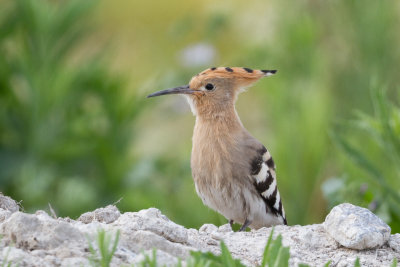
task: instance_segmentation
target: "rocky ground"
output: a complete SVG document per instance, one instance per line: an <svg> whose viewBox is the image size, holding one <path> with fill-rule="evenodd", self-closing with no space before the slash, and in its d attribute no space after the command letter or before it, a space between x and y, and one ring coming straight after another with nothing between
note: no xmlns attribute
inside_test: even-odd
<svg viewBox="0 0 400 267"><path fill-rule="evenodd" d="M133 212L122 213L113 205L83 214L76 220L52 216L44 211L38 211L34 214L20 213L18 204L10 198L0 194L0 233L2 237L0 244L0 264L11 263L17 266L88 266L90 254L89 243L94 245L99 229L103 229L112 235L120 230L120 238L115 255L112 261L113 266L132 264L139 262L156 247L158 264L174 265L180 259L185 260L192 250L208 251L219 254L219 241L224 240L234 257L239 259L246 265L259 265L271 228L264 228L247 232L232 232L229 224L218 227L207 223L199 229L187 229L171 221L158 210L154 208ZM300 226L275 226L275 235L282 234L284 246L290 246L290 265L295 267L299 263L307 263L313 266L320 266L331 260L331 266L353 266L355 260L358 256L362 266L389 266L394 258L400 259L400 234L391 235L389 227L377 217L367 210L350 204L341 204L333 209L323 224Z"/></svg>

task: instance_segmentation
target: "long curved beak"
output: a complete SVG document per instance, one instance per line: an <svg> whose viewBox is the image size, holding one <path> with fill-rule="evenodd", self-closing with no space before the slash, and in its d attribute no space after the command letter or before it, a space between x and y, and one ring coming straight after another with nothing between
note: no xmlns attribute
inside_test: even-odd
<svg viewBox="0 0 400 267"><path fill-rule="evenodd" d="M147 96L147 98L164 95L171 94L192 94L196 91L190 89L189 85L184 85L186 86L182 86L168 89L159 91L151 94Z"/></svg>

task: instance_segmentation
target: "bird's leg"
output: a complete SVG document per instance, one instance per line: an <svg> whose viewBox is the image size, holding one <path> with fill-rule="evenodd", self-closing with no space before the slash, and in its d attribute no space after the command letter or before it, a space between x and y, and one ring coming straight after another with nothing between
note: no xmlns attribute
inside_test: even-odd
<svg viewBox="0 0 400 267"><path fill-rule="evenodd" d="M244 223L239 230L239 232L245 231L248 226L253 222L251 221L246 218L245 222Z"/></svg>
<svg viewBox="0 0 400 267"><path fill-rule="evenodd" d="M231 218L231 220L229 220L229 223L232 230L233 230L233 226L234 222Z"/></svg>

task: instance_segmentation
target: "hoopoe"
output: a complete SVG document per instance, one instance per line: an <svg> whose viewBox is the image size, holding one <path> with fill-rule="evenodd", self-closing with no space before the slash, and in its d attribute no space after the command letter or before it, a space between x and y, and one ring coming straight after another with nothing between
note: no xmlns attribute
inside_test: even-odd
<svg viewBox="0 0 400 267"><path fill-rule="evenodd" d="M193 77L188 85L178 87L155 92L147 97L152 97L170 94L181 94L186 96L192 111L196 117L191 158L191 168L196 190L205 205L220 213L229 220L231 227L234 222L242 224L239 231L243 231L248 227L255 229L287 223L283 206L277 186L275 164L268 150L245 129L235 109L235 103L240 92L263 77L275 74L277 70L253 70L249 68L233 67L213 67L202 72Z"/></svg>

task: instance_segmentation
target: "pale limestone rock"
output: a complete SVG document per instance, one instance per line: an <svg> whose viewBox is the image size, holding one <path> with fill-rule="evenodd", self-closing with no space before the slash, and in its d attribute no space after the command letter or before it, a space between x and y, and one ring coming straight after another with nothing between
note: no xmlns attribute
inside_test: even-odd
<svg viewBox="0 0 400 267"><path fill-rule="evenodd" d="M7 196L4 196L0 191L0 208L6 210L10 211L12 213L18 211L19 211L19 207L18 203L14 200Z"/></svg>
<svg viewBox="0 0 400 267"><path fill-rule="evenodd" d="M204 225L200 227L198 231L201 233L201 232L208 233L212 233L218 231L218 227L212 224L204 224Z"/></svg>
<svg viewBox="0 0 400 267"><path fill-rule="evenodd" d="M0 208L0 222L2 222L8 218L8 217L13 213L11 212L8 210L7 210Z"/></svg>
<svg viewBox="0 0 400 267"><path fill-rule="evenodd" d="M220 253L220 242L224 241L234 258L240 259L243 263L249 266L255 266L260 265L264 248L272 228L264 228L247 232L232 232L228 223L219 227L211 224L202 225L199 230L193 229L187 229L171 221L158 210L153 208L136 212L128 212L121 215L115 207L110 206L88 213L94 216L86 220L83 215L77 221L63 218L54 219L43 211L38 211L34 214L28 214L0 209L0 220L2 211L10 212L5 215L4 221L0 221L0 233L3 237L0 243L0 265L10 262L15 266L89 266L89 242L97 250L97 234L100 229L106 231L108 235L115 236L116 232L120 230L120 240L110 266L130 266L138 263L145 258L143 253L151 257L153 248L157 249L157 260L158 266L174 266L180 257L185 267L185 261L192 250L208 251L216 254ZM362 267L389 266L394 257L400 258L400 234L391 235L387 244L375 249L363 250L354 250L342 247L325 230L326 225L317 224L302 226L275 226L274 236L281 235L284 246L290 246L290 266L296 266L300 263L306 263L312 266L322 266L331 259L331 266L353 266L355 259L359 256ZM365 216L361 214L355 212L356 216Z"/></svg>
<svg viewBox="0 0 400 267"><path fill-rule="evenodd" d="M399 253L400 253L400 234L397 233L397 234L391 236L388 242L389 247L390 247L395 251Z"/></svg>
<svg viewBox="0 0 400 267"><path fill-rule="evenodd" d="M86 224L96 221L103 223L107 223L107 224L111 223L115 221L119 218L121 214L117 207L113 205L109 205L104 208L100 208L95 210L91 212L87 212L81 215L78 219L78 221L80 221Z"/></svg>
<svg viewBox="0 0 400 267"><path fill-rule="evenodd" d="M160 266L173 267L177 265L179 261L178 258L175 257L161 250L157 250L156 253L156 260L158 264L156 265ZM153 250L147 250L142 253L143 254L138 255L132 263L136 266L136 264L140 264L146 257L153 259Z"/></svg>
<svg viewBox="0 0 400 267"><path fill-rule="evenodd" d="M179 243L183 243L187 241L188 236L187 231L184 227L177 224L171 221L157 209L153 208L149 208L151 209L142 210L138 212L129 212L125 213L118 218L112 225L122 229L122 231L130 233L131 232L141 230L149 231L161 236L170 241Z"/></svg>
<svg viewBox="0 0 400 267"><path fill-rule="evenodd" d="M345 247L359 250L380 247L386 243L389 239L391 230L389 226L373 213L367 209L352 205L348 203L344 203L333 208L326 218L324 224L323 223L325 229L330 235L333 238L340 244Z"/></svg>
<svg viewBox="0 0 400 267"><path fill-rule="evenodd" d="M2 224L0 228L0 233L14 243L16 247L30 250L41 249L45 249L57 247L64 243L71 242L77 242L79 243L85 240L84 236L76 229L67 223L60 221L58 221L50 217L42 217L32 214L28 214L20 212L15 212L6 220Z"/></svg>
<svg viewBox="0 0 400 267"><path fill-rule="evenodd" d="M166 252L177 257L184 258L188 258L191 248L183 245L179 243L175 243L168 240L161 236L149 231L138 230L128 235L123 235L121 239L121 244L134 251L139 253L143 250L147 250L149 249L156 248Z"/></svg>
<svg viewBox="0 0 400 267"><path fill-rule="evenodd" d="M21 249L13 247L14 246L7 246L9 247L5 247L2 249L1 258L7 262L18 263L22 263L24 259L29 258L30 256L28 253Z"/></svg>
<svg viewBox="0 0 400 267"><path fill-rule="evenodd" d="M0 222L2 222L8 218L13 213L17 211L19 211L19 207L18 203L14 200L7 196L4 196L0 191Z"/></svg>
<svg viewBox="0 0 400 267"><path fill-rule="evenodd" d="M60 266L63 267L80 266L90 266L89 261L87 258L79 257L69 257L71 258L66 258L62 261Z"/></svg>

